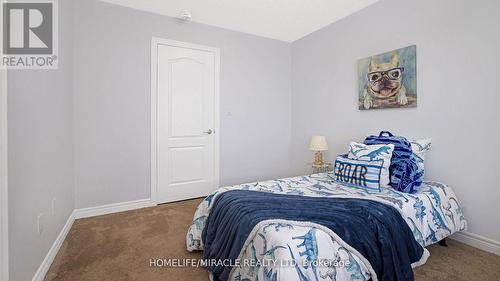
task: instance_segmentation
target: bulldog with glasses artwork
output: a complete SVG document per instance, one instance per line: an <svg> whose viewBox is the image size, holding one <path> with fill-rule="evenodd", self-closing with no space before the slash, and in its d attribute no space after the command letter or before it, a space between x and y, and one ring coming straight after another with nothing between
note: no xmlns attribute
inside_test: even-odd
<svg viewBox="0 0 500 281"><path fill-rule="evenodd" d="M378 55L377 55L360 60L358 64L359 88L359 109L362 110L388 108L417 107L416 74L416 46L414 45Z"/></svg>

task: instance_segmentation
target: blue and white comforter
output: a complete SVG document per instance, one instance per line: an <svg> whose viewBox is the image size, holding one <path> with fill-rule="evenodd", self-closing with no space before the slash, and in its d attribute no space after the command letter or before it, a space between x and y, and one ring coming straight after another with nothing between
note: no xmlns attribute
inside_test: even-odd
<svg viewBox="0 0 500 281"><path fill-rule="evenodd" d="M466 222L460 206L452 189L446 185L436 182L425 182L420 190L414 194L401 193L389 188L383 188L381 192L354 188L335 183L327 172L309 176L305 176L245 184L221 188L210 195L199 205L195 213L193 222L187 233L187 247L188 251L203 250L202 235L206 220L210 213L212 202L215 196L229 190L246 190L317 197L358 198L372 200L388 204L398 210L411 229L416 240L423 246L433 244L455 232L466 230ZM301 261L297 262L300 270L310 280L362 280L377 279L368 261L333 233L317 225L302 222L270 220L257 224L247 239L239 257L240 260L283 260L302 259L305 249L303 242L296 239L297 237L312 238L317 246L316 257L319 260L349 261L349 267L329 266L319 267L316 273ZM300 280L295 266L247 264L242 263L232 269L229 280ZM283 246L288 244L297 246L290 251ZM417 266L425 262L425 258L419 263L413 266ZM309 237L313 231L315 237Z"/></svg>

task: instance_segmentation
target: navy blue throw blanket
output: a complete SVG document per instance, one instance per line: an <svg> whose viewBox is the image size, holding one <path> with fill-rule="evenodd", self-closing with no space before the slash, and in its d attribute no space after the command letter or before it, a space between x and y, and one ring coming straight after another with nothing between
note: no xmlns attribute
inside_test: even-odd
<svg viewBox="0 0 500 281"><path fill-rule="evenodd" d="M227 259L234 261L238 256L248 236L252 230L259 222L270 219L279 219L312 222L325 226L334 232L344 241L361 253L370 263L376 273L379 280L389 281L394 280L414 280L411 264L420 260L423 254L423 248L415 239L410 228L397 210L385 204L369 200L348 198L336 198L310 197L241 190L235 190L222 193L216 197L202 234L204 245L204 258L222 260ZM212 273L215 281L228 279L231 268L222 266L209 266L208 271Z"/></svg>

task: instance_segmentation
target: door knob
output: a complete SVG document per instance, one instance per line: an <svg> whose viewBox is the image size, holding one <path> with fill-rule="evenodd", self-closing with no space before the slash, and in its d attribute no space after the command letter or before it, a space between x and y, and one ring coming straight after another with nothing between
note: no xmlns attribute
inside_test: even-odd
<svg viewBox="0 0 500 281"><path fill-rule="evenodd" d="M208 129L208 131L203 132L207 134L212 134L213 132L213 130L212 129Z"/></svg>

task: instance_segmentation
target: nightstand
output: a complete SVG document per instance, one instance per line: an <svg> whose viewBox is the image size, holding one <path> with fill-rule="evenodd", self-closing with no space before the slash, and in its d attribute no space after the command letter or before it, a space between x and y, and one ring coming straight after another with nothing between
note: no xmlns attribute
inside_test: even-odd
<svg viewBox="0 0 500 281"><path fill-rule="evenodd" d="M332 164L330 163L324 163L320 165L314 164L315 163L310 163L310 164L312 168L313 172L312 172L313 174L320 173L328 172L333 170Z"/></svg>

